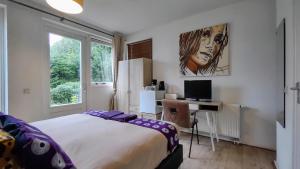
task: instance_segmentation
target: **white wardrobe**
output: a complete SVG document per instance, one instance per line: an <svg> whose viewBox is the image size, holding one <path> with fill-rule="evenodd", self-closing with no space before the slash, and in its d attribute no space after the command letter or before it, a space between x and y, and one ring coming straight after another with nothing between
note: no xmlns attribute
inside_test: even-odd
<svg viewBox="0 0 300 169"><path fill-rule="evenodd" d="M118 79L117 86L118 108L121 111L135 113L139 113L140 101L140 91L142 91L145 86L147 86L151 85L152 77L152 59L140 58L138 59L133 59L121 61L119 63Z"/></svg>

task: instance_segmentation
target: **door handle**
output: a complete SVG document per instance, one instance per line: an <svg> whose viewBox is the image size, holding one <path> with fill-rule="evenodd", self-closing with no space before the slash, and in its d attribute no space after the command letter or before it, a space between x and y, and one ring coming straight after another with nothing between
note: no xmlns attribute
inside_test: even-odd
<svg viewBox="0 0 300 169"><path fill-rule="evenodd" d="M292 90L297 92L297 103L300 104L300 82L297 82L295 87L289 88Z"/></svg>

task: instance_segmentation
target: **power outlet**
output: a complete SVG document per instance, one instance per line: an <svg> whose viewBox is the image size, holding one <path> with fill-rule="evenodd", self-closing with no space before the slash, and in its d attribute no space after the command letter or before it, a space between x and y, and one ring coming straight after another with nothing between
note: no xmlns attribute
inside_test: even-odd
<svg viewBox="0 0 300 169"><path fill-rule="evenodd" d="M23 94L30 94L31 93L31 89L27 88L26 88L24 89L23 90Z"/></svg>

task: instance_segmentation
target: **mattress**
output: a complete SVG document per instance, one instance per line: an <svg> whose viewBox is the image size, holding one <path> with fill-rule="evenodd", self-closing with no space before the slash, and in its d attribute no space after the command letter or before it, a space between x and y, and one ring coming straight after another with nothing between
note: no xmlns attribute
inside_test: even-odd
<svg viewBox="0 0 300 169"><path fill-rule="evenodd" d="M31 124L50 136L58 143L71 159L77 168L78 169L155 169L160 163L160 162L168 156L167 145L167 139L159 132L155 130L134 125L110 120L106 120L96 117L84 114L76 114L32 123Z"/></svg>

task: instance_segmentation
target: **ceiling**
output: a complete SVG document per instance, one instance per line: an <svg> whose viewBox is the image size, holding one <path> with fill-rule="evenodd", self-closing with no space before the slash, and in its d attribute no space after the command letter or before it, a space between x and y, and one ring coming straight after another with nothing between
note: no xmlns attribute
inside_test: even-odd
<svg viewBox="0 0 300 169"><path fill-rule="evenodd" d="M210 10L233 3L238 2L243 0L86 0L84 7L84 12L78 15L74 15L73 17L112 32L119 32L125 34L131 34L135 32L140 31L144 29L154 27L167 22L193 15L194 14ZM46 0L30 0L38 3L47 6Z"/></svg>

